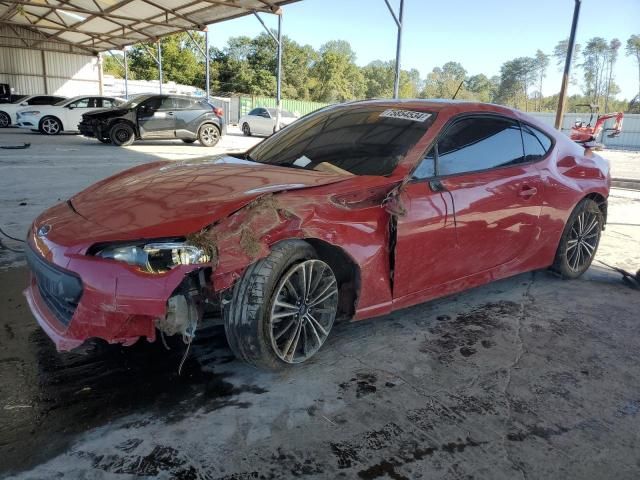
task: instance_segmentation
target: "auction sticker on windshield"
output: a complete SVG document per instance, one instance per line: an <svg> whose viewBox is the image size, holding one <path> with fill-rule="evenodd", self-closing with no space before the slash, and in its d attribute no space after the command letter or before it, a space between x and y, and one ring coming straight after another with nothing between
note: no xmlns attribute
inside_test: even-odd
<svg viewBox="0 0 640 480"><path fill-rule="evenodd" d="M395 118L403 119L408 120L419 122L423 122L427 120L432 114L422 112L405 110L391 109L387 109L380 114L380 117Z"/></svg>

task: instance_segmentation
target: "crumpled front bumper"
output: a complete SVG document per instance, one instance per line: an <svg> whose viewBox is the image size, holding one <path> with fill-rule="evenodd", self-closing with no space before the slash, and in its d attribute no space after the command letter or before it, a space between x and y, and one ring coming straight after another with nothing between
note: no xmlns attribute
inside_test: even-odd
<svg viewBox="0 0 640 480"><path fill-rule="evenodd" d="M90 338L99 338L111 343L131 345L142 336L152 343L156 338L155 319L165 317L167 300L192 268L178 267L163 275L147 274L125 264L83 255L69 255L70 260L64 268L47 260L30 245L33 250L29 256L37 255L29 263L32 273L29 285L24 293L33 314L41 327L53 341L60 352L74 349ZM37 282L47 282L37 273L37 268L50 268L79 278L82 283L82 293L69 316L68 321L57 312L48 295L57 296L57 300L64 299L64 287L53 282L46 287Z"/></svg>

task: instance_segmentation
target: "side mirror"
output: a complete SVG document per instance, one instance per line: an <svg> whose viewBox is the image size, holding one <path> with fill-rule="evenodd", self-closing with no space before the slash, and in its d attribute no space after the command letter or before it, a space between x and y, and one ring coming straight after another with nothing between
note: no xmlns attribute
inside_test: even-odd
<svg viewBox="0 0 640 480"><path fill-rule="evenodd" d="M67 106L67 108L71 110L75 108L75 106L71 105Z"/></svg>
<svg viewBox="0 0 640 480"><path fill-rule="evenodd" d="M21 106L29 106L29 104L25 102L24 102L19 105Z"/></svg>

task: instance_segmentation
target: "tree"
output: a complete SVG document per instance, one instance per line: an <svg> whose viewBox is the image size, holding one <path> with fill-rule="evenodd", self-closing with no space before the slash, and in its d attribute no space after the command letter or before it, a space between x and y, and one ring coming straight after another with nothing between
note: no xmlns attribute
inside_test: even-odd
<svg viewBox="0 0 640 480"><path fill-rule="evenodd" d="M554 48L552 56L555 58L558 71L562 72L564 70L564 66L566 59L568 47L569 39L565 39L558 42ZM571 63L572 69L569 80L573 84L577 83L576 67L578 66L576 61L581 51L581 45L577 43L574 46L574 50L571 59Z"/></svg>
<svg viewBox="0 0 640 480"><path fill-rule="evenodd" d="M424 98L452 98L460 86L461 83L465 81L467 72L459 62L447 62L441 67L436 67L429 73L425 82L424 89L420 95ZM462 87L456 98L464 98L467 96Z"/></svg>
<svg viewBox="0 0 640 480"><path fill-rule="evenodd" d="M629 56L634 57L638 67L638 93L640 96L640 34L634 34L627 40L626 45L626 55Z"/></svg>
<svg viewBox="0 0 640 480"><path fill-rule="evenodd" d="M311 70L310 87L312 98L317 101L327 102L336 101L343 101L363 97L365 90L365 82L364 77L359 67L355 63L356 56L348 42L339 40L328 42L321 47L319 60L315 63Z"/></svg>
<svg viewBox="0 0 640 480"><path fill-rule="evenodd" d="M163 81L172 81L183 84L204 88L204 60L186 33L182 33L164 37L161 40L163 75ZM151 53L155 56L157 51L157 44L135 45L128 54L130 71L134 74L135 78L146 80L158 80L158 67ZM198 41L204 43L200 36L194 38Z"/></svg>
<svg viewBox="0 0 640 480"><path fill-rule="evenodd" d="M478 74L468 78L465 85L467 90L470 94L470 99L471 99L481 102L493 102L496 94L499 81L499 77L494 77L490 80L485 74Z"/></svg>
<svg viewBox="0 0 640 480"><path fill-rule="evenodd" d="M543 96L542 89L543 91L543 81L546 76L546 71L549 64L549 55L545 54L545 53L538 49L536 52L534 59L535 61L535 69L537 73L538 79L538 89L537 110L541 112L541 100Z"/></svg>
<svg viewBox="0 0 640 480"><path fill-rule="evenodd" d="M123 65L122 67L124 55L117 53L112 54L106 53L102 55L103 66L103 70L104 74L111 75L117 78L124 78L125 75Z"/></svg>
<svg viewBox="0 0 640 480"><path fill-rule="evenodd" d="M605 39L601 37L593 37L587 43L582 53L583 59L582 67L584 74L584 93L590 99L590 103L598 105L606 90L606 71L609 58L609 46Z"/></svg>
<svg viewBox="0 0 640 480"><path fill-rule="evenodd" d="M613 83L613 71L618 55L618 51L621 45L622 45L619 39L615 38L609 42L608 57L608 71L605 95L605 102L604 111L606 112L608 109L609 102L612 96L615 96L619 91L619 87Z"/></svg>
<svg viewBox="0 0 640 480"><path fill-rule="evenodd" d="M514 107L528 111L529 90L530 86L534 83L537 77L536 68L536 60L531 57L520 57L506 62L501 67L500 85L498 91L497 99L499 103L510 104Z"/></svg>

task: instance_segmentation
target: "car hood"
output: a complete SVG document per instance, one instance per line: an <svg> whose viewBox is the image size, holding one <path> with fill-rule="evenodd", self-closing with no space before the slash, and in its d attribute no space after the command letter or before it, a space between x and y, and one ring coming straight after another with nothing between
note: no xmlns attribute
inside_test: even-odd
<svg viewBox="0 0 640 480"><path fill-rule="evenodd" d="M195 232L241 208L257 197L268 193L314 187L342 181L353 177L349 176L260 164L226 156L220 156L208 159L179 162L163 161L132 168L98 183L81 192L70 199L71 205L79 215L93 223L121 234L122 239L137 238L155 238L184 235Z"/></svg>
<svg viewBox="0 0 640 480"><path fill-rule="evenodd" d="M129 109L125 108L113 107L111 108L103 108L96 110L83 114L83 117L90 118L103 118L120 116L128 113Z"/></svg>

